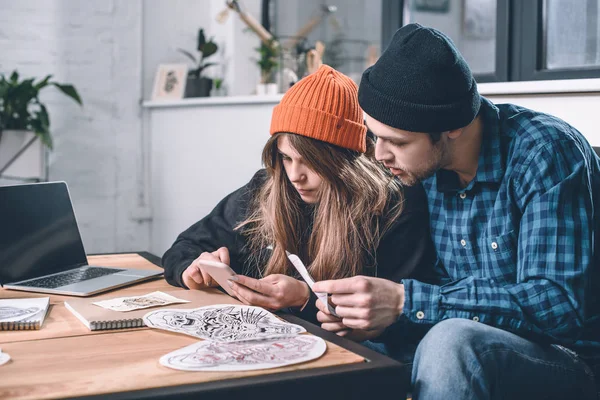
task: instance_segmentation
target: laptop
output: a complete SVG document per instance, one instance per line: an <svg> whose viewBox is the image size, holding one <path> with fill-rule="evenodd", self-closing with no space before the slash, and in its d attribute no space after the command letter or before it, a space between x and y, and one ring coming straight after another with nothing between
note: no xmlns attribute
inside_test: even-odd
<svg viewBox="0 0 600 400"><path fill-rule="evenodd" d="M146 280L162 275L162 270L150 270L119 268L89 265L79 231L66 182L50 182L8 186L0 186L0 284L7 289L79 296L87 296Z"/></svg>

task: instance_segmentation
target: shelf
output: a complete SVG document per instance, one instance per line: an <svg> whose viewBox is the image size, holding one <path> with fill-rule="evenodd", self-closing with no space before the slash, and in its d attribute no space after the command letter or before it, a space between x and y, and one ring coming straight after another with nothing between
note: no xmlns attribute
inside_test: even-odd
<svg viewBox="0 0 600 400"><path fill-rule="evenodd" d="M178 100L145 101L143 103L143 108L164 108L183 107L198 106L239 105L270 104L275 104L279 103L283 95L282 93L277 95L263 95L233 96L214 97L194 98L189 98Z"/></svg>

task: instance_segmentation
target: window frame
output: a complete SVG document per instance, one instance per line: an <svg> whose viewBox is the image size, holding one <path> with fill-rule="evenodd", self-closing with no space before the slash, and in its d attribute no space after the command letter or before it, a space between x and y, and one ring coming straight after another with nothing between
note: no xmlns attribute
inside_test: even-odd
<svg viewBox="0 0 600 400"><path fill-rule="evenodd" d="M532 0L526 1L512 0L514 5L511 15L513 21L519 21L521 35L513 34L513 45L516 50L513 58L520 58L514 66L514 80L525 81L544 80L600 78L600 66L553 69L547 69L543 67L545 60L545 48L544 21L546 10L546 0Z"/></svg>
<svg viewBox="0 0 600 400"><path fill-rule="evenodd" d="M544 14L547 0L497 0L496 31L496 52L495 69L494 73L478 74L473 74L478 83L573 79L600 78L600 66L553 69L547 69L543 68L545 56ZM409 0L382 0L382 50L387 46L395 30L408 22L409 14Z"/></svg>

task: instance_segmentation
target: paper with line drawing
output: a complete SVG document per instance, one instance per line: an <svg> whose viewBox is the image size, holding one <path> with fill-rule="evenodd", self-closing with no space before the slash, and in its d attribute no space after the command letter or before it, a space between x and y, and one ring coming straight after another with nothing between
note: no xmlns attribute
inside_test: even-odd
<svg viewBox="0 0 600 400"><path fill-rule="evenodd" d="M141 296L136 296L122 297L99 301L92 304L108 309L121 312L125 312L134 310L180 303L189 303L188 300L179 299L175 297L159 291L157 291Z"/></svg>
<svg viewBox="0 0 600 400"><path fill-rule="evenodd" d="M226 343L211 341L199 342L170 353L160 358L160 364L170 368L189 371L242 371L274 368L313 360L323 355L326 350L326 343L319 337L308 335L297 335L292 337Z"/></svg>
<svg viewBox="0 0 600 400"><path fill-rule="evenodd" d="M281 321L271 313L260 307L233 305L222 304L192 309L169 309L152 311L144 316L144 322L147 326L190 335L195 337L223 342L228 342L261 339L291 336L307 331L301 326Z"/></svg>

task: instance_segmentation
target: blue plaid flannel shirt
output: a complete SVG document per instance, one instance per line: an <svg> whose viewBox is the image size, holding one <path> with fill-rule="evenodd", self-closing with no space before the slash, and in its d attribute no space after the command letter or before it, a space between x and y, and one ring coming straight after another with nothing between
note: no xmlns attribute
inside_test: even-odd
<svg viewBox="0 0 600 400"><path fill-rule="evenodd" d="M438 254L434 278L426 283L412 279L404 279L406 297L403 318L417 324L434 324L447 318L468 318L531 338L561 344L586 354L598 354L600 347L600 278L598 261L600 234L596 238L595 252L593 232L599 230L600 202L600 161L582 135L562 120L510 104L496 105L483 98L481 111L484 127L483 139L476 176L467 187L461 188L455 172L443 170L423 182L429 201L432 235Z"/></svg>

